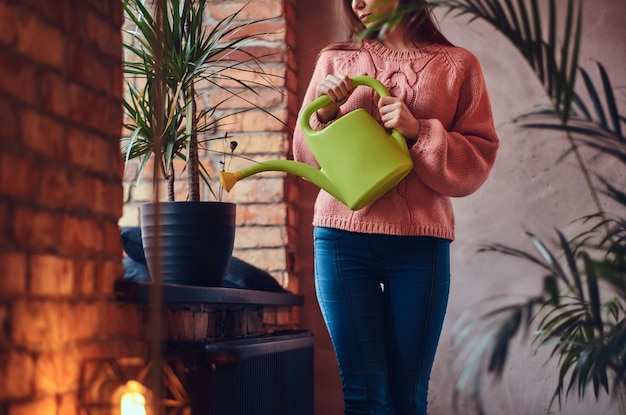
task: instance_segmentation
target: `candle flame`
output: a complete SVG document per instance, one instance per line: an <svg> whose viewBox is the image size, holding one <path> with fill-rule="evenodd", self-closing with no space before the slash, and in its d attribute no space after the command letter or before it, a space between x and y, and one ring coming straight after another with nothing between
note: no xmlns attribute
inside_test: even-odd
<svg viewBox="0 0 626 415"><path fill-rule="evenodd" d="M120 415L148 415L147 407L147 399L146 397L147 389L137 381L129 381L118 389L117 394L116 392L118 409Z"/></svg>

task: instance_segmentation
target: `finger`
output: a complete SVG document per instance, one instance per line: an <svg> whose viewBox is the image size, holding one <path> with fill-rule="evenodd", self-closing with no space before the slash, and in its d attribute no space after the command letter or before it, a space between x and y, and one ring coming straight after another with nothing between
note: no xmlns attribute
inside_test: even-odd
<svg viewBox="0 0 626 415"><path fill-rule="evenodd" d="M354 87L353 86L351 78L347 75L342 74L338 74L338 77L347 95L350 94Z"/></svg>
<svg viewBox="0 0 626 415"><path fill-rule="evenodd" d="M332 79L336 86L335 92L339 100L343 100L347 99L353 89L351 79L347 75L341 74L336 74Z"/></svg>
<svg viewBox="0 0 626 415"><path fill-rule="evenodd" d="M336 102L339 98L340 92L338 87L336 81L331 78L328 78L319 84L316 90L317 96L326 95L332 100L330 101Z"/></svg>

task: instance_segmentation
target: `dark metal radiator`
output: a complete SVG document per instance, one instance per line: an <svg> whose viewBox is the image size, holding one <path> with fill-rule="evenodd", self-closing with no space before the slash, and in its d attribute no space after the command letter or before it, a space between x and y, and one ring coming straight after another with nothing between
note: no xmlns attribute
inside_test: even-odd
<svg viewBox="0 0 626 415"><path fill-rule="evenodd" d="M208 343L177 343L169 345L169 352L181 355L185 364L185 382L191 403L192 415L313 415L313 337L310 331L290 331L265 336Z"/></svg>

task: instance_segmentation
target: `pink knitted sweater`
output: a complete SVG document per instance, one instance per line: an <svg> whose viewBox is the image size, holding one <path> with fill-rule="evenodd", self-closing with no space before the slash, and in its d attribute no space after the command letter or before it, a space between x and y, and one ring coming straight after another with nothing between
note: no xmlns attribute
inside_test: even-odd
<svg viewBox="0 0 626 415"><path fill-rule="evenodd" d="M386 86L392 96L401 97L420 123L419 135L410 150L414 165L413 171L393 189L371 205L357 211L352 211L323 190L318 194L314 209L313 225L366 233L431 236L454 240L454 215L450 198L469 195L478 189L486 180L494 162L499 144L493 123L490 103L479 62L471 52L459 47L434 45L411 51L398 51L387 48L377 41L367 40L359 50L331 50L323 52L320 56L304 99L303 108L314 99L316 86L330 73L342 73L350 76L367 75L376 78ZM370 87L356 87L346 103L340 108L338 117L357 108L364 108L380 121L377 106L378 96ZM306 142L301 130L297 127L294 136L294 159L319 167ZM310 126L318 129L323 127L313 114Z"/></svg>

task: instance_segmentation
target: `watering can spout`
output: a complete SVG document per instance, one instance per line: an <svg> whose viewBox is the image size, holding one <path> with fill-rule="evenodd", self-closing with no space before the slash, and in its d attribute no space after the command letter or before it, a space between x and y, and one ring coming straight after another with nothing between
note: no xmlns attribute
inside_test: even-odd
<svg viewBox="0 0 626 415"><path fill-rule="evenodd" d="M252 165L242 170L233 172L220 171L219 175L222 186L226 191L230 191L238 181L255 174L268 171L280 171L296 175L307 180L341 200L343 198L342 194L337 187L324 173L324 172L304 163L288 160L272 160Z"/></svg>
<svg viewBox="0 0 626 415"><path fill-rule="evenodd" d="M232 189L237 182L238 181L244 178L244 177L241 171L233 172L220 171L219 176L222 187L228 192Z"/></svg>

